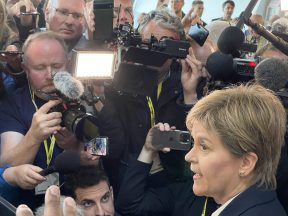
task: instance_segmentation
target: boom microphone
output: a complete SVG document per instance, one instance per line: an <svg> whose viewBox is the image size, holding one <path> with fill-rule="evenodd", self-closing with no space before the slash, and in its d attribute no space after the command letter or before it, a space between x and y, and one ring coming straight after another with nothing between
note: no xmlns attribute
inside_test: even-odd
<svg viewBox="0 0 288 216"><path fill-rule="evenodd" d="M66 71L58 71L53 77L53 82L56 89L64 96L69 99L73 100L77 100L81 97L84 92L84 87L82 83L78 80L74 78Z"/></svg>
<svg viewBox="0 0 288 216"><path fill-rule="evenodd" d="M47 168L38 173L43 176L46 176L52 173L57 172L61 173L62 174L68 174L74 172L75 172L79 169L80 165L80 156L78 152L72 151L65 151L57 156L55 159L55 161L54 165L50 166Z"/></svg>
<svg viewBox="0 0 288 216"><path fill-rule="evenodd" d="M255 79L258 83L266 88L267 88L276 92L283 88L284 88L288 81L288 63L283 60L275 58L269 58L271 59L266 59L262 61L256 66L255 71Z"/></svg>

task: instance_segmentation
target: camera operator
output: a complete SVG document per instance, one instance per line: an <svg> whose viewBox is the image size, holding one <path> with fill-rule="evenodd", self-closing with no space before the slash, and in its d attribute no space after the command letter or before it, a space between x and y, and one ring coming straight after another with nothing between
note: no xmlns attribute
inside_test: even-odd
<svg viewBox="0 0 288 216"><path fill-rule="evenodd" d="M66 47L63 40L58 34L51 32L33 33L26 41L23 47L24 54L23 59L23 67L27 77L28 83L23 88L19 88L8 97L1 101L1 107L0 116L1 122L0 126L1 140L1 155L0 166L8 165L15 166L29 163L44 168L53 163L55 157L65 149L74 149L78 151L80 147L80 143L73 134L66 129L60 126L62 113L58 112L49 112L51 108L62 102L59 100L53 100L47 101L47 93L55 88L52 81L52 74L65 68L67 61ZM42 202L41 198L37 198L36 194L40 193L41 187L35 190L25 191L21 197L26 200L15 200L15 202L26 203L30 203L33 208Z"/></svg>
<svg viewBox="0 0 288 216"><path fill-rule="evenodd" d="M197 95L197 86L201 79L207 75L205 70L201 62L195 59L192 49L190 47L189 54L186 59L181 61L182 68L178 62L168 59L158 71L158 87L154 89L154 93L150 98L142 95L112 93L111 98L117 108L119 116L124 127L127 138L127 146L122 163L124 171L127 166L127 161L130 154L139 154L143 145L148 130L156 123L160 121L165 121L177 126L177 128L184 130L186 129L183 123L188 110L198 99L202 95ZM180 19L166 10L156 10L144 15L139 27L140 32L143 41L149 40L153 34L159 40L163 37L169 37L178 40L185 39L184 31ZM172 151L168 154L164 155L160 153L161 162L156 160L150 174L156 174L151 176L151 184L155 185L159 184L163 185L166 182L174 181L183 177L184 173L184 162L182 159L185 153L180 151ZM163 179L156 176L163 176ZM158 172L164 169L164 172Z"/></svg>

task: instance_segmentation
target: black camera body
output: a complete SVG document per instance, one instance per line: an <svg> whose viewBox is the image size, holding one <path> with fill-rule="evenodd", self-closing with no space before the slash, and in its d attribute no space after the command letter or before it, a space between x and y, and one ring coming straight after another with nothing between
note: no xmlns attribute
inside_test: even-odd
<svg viewBox="0 0 288 216"><path fill-rule="evenodd" d="M51 109L50 112L61 112L62 114L62 119L61 126L66 128L70 131L76 135L77 139L78 139L84 142L87 142L99 136L99 130L97 126L96 125L96 118L92 115L86 112L86 109L80 102L76 101L66 101L60 104L59 104Z"/></svg>

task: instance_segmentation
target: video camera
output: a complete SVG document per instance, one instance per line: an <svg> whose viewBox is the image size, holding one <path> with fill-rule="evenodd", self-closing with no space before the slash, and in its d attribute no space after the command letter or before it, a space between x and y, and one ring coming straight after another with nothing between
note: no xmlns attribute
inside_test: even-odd
<svg viewBox="0 0 288 216"><path fill-rule="evenodd" d="M233 56L229 54L223 54L222 52L218 51L213 53L209 56L207 60L206 67L212 79L210 84L213 89L220 89L227 86L231 84L235 84L239 82L248 82L254 79L254 72L255 68L260 61L260 59L254 60L249 59L233 58Z"/></svg>

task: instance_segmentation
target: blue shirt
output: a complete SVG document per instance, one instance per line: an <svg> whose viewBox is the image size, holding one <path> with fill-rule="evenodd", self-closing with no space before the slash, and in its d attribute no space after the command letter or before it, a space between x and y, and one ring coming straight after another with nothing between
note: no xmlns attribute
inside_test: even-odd
<svg viewBox="0 0 288 216"><path fill-rule="evenodd" d="M0 134L2 133L11 131L20 133L25 135L31 126L33 115L36 111L32 101L28 85L25 86L16 90L10 95L1 101L0 106ZM42 204L44 196L34 196L34 190L21 190L20 196L15 200L8 200L16 206L24 203L31 207L32 209L41 204ZM46 154L44 144L42 142L34 160L33 164L40 167L44 169L47 167L46 158ZM52 164L55 159L55 157L63 151L61 148L55 145L51 162ZM36 97L35 98L35 102L38 108L39 108L46 102Z"/></svg>

